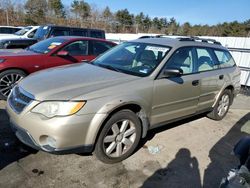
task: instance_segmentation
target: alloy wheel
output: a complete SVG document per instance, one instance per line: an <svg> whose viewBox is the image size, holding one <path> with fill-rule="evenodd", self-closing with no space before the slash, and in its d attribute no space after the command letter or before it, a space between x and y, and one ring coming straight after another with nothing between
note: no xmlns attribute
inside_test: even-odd
<svg viewBox="0 0 250 188"><path fill-rule="evenodd" d="M126 119L117 122L112 125L104 138L103 143L104 150L107 156L112 157L119 157L126 153L131 147L134 143L136 138L136 129L134 123L131 121Z"/></svg>
<svg viewBox="0 0 250 188"><path fill-rule="evenodd" d="M3 96L8 97L8 96L10 93L15 84L20 81L23 77L22 75L15 73L9 73L11 74L7 74L3 76L0 80L0 92Z"/></svg>
<svg viewBox="0 0 250 188"><path fill-rule="evenodd" d="M218 109L217 107L217 112L220 117L224 116L227 111L229 107L230 101L229 95L228 94L224 94L221 98L219 102Z"/></svg>

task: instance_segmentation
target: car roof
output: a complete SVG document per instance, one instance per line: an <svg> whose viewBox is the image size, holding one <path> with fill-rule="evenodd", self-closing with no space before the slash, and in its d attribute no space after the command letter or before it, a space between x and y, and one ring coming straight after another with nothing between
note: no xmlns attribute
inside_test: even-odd
<svg viewBox="0 0 250 188"><path fill-rule="evenodd" d="M115 44L116 44L116 43L109 41L105 39L99 38L84 37L78 36L56 36L58 37L54 37L52 38L57 38L64 39L69 41L80 40L84 40L82 39L87 40L96 40L110 43Z"/></svg>
<svg viewBox="0 0 250 188"><path fill-rule="evenodd" d="M212 43L210 43L210 39L196 38L195 37L193 41L192 39L194 38L177 38L163 37L156 37L152 38L142 38L130 41L133 42L135 42L153 44L167 46L173 48L178 48L186 46L193 46L204 47L215 48L224 50L228 50L226 48L216 41L215 41ZM187 39L188 40L185 40L183 39ZM195 40L196 39L198 40ZM203 40L205 41L202 41Z"/></svg>
<svg viewBox="0 0 250 188"><path fill-rule="evenodd" d="M0 26L0 28L4 28L2 27L9 28L24 28L22 27L10 26Z"/></svg>
<svg viewBox="0 0 250 188"><path fill-rule="evenodd" d="M43 27L58 28L62 28L77 29L81 29L90 30L104 32L104 30L100 29L95 29L97 28L91 29L93 28L88 28L74 27L67 26L57 25L51 25L47 24L49 25L43 25L39 27Z"/></svg>

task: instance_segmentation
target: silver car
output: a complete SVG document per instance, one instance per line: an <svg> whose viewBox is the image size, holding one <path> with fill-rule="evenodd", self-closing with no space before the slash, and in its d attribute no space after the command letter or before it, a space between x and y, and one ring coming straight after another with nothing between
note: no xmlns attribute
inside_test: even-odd
<svg viewBox="0 0 250 188"><path fill-rule="evenodd" d="M226 114L240 88L240 72L228 50L219 43L213 40L196 38L184 38L172 39L160 38L153 38L139 39L121 44L107 52L91 62L70 66L64 66L35 73L22 80L12 91L7 103L7 110L9 114L12 128L19 139L30 147L52 153L67 153L94 152L98 159L106 163L114 163L124 160L134 152L141 138L145 137L150 129L160 126L165 126L171 122L201 113L207 112L207 116L215 120L221 120Z"/></svg>

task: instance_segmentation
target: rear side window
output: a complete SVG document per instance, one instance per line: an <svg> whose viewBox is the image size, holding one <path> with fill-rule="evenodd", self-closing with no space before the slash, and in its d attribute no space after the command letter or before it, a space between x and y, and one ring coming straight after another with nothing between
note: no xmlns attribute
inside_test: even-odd
<svg viewBox="0 0 250 188"><path fill-rule="evenodd" d="M82 36L87 37L88 35L87 30L81 29L74 29L71 31L71 35L74 36Z"/></svg>
<svg viewBox="0 0 250 188"><path fill-rule="evenodd" d="M70 34L69 30L67 29L60 29L56 28L52 30L54 31L51 32L51 36L55 37L58 36L69 36Z"/></svg>
<svg viewBox="0 0 250 188"><path fill-rule="evenodd" d="M69 53L69 55L74 56L83 56L88 54L88 41L77 41L72 43L71 43L67 45L67 46L63 48L64 51L68 51Z"/></svg>
<svg viewBox="0 0 250 188"><path fill-rule="evenodd" d="M1 27L0 29L0 33L6 34L10 34L15 33L15 32L14 28Z"/></svg>
<svg viewBox="0 0 250 188"><path fill-rule="evenodd" d="M92 47L93 55L97 56L103 53L113 47L114 45L109 43L98 41L92 41Z"/></svg>
<svg viewBox="0 0 250 188"><path fill-rule="evenodd" d="M90 29L90 37L95 38L104 38L103 32L99 31L91 31Z"/></svg>
<svg viewBox="0 0 250 188"><path fill-rule="evenodd" d="M215 63L213 59L211 54L208 49L204 48L197 48L198 65L198 71L200 72L212 70L215 68Z"/></svg>
<svg viewBox="0 0 250 188"><path fill-rule="evenodd" d="M214 50L214 51L219 62L219 64L221 68L232 67L235 65L235 62L230 53L227 51Z"/></svg>

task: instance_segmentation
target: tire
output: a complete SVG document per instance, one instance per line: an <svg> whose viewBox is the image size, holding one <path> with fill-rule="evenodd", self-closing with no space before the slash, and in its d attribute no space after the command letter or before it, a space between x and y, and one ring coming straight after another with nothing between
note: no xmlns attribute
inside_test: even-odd
<svg viewBox="0 0 250 188"><path fill-rule="evenodd" d="M10 69L12 70L7 70L0 73L0 100L6 100L11 91L11 90L15 85L17 83L27 75L23 72L23 71L15 69Z"/></svg>
<svg viewBox="0 0 250 188"><path fill-rule="evenodd" d="M219 121L220 120L222 120L226 115L228 111L231 104L232 99L233 99L231 90L227 90L227 89L223 91L218 100L213 110L213 111L208 114L207 115L208 118Z"/></svg>
<svg viewBox="0 0 250 188"><path fill-rule="evenodd" d="M119 162L127 158L132 155L139 143L141 136L142 129L141 127L141 123L139 119L136 114L129 110L122 110L112 115L105 124L101 131L96 143L94 153L97 158L101 161L105 163L109 163L110 164Z"/></svg>

